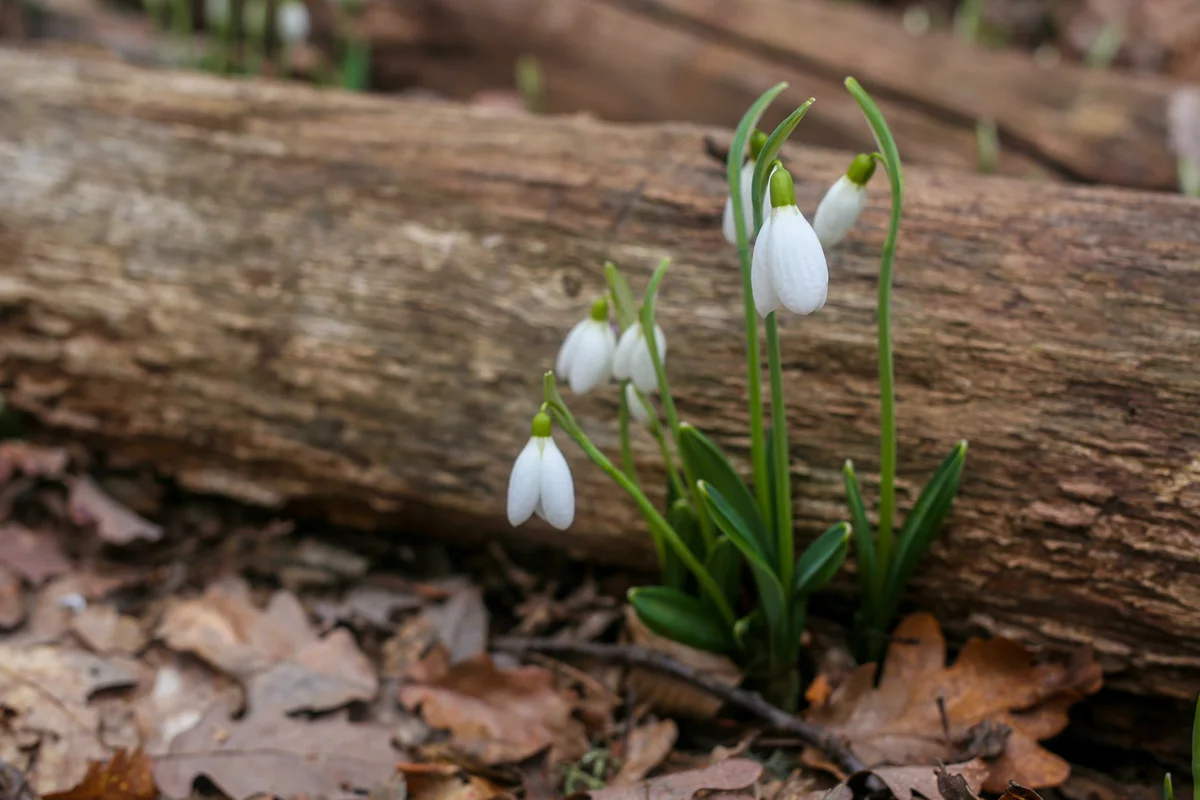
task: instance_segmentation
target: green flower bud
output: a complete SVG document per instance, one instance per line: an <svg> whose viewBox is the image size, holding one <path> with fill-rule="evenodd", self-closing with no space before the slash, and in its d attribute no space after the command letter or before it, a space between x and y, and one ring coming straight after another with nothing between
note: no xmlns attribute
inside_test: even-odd
<svg viewBox="0 0 1200 800"><path fill-rule="evenodd" d="M751 160L757 160L768 139L767 135L761 131L755 129L750 138L749 147Z"/></svg>
<svg viewBox="0 0 1200 800"><path fill-rule="evenodd" d="M779 208L796 205L794 183L790 173L780 165L771 176L770 183L770 190L771 204L773 208Z"/></svg>
<svg viewBox="0 0 1200 800"><path fill-rule="evenodd" d="M845 174L849 180L858 186L865 186L874 174L876 167L876 161L872 156L865 154L856 155Z"/></svg>
<svg viewBox="0 0 1200 800"><path fill-rule="evenodd" d="M592 304L590 315L591 319L598 322L606 322L608 319L608 301L606 296L602 295Z"/></svg>
<svg viewBox="0 0 1200 800"><path fill-rule="evenodd" d="M551 436L552 425L550 417L544 411L539 411L532 420L531 433L533 437L545 438Z"/></svg>

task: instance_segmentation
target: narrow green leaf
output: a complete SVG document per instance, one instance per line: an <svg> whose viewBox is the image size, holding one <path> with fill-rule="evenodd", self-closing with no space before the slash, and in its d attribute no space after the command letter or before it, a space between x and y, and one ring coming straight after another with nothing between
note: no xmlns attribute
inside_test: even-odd
<svg viewBox="0 0 1200 800"><path fill-rule="evenodd" d="M369 43L356 39L351 39L346 44L346 52L342 67L342 82L343 88L355 91L366 91L369 82L371 49Z"/></svg>
<svg viewBox="0 0 1200 800"><path fill-rule="evenodd" d="M766 561L774 568L777 561L774 543L768 534L759 513L755 497L719 447L690 423L684 423L680 425L679 454L693 480L702 480L712 485L734 508L746 526L748 535Z"/></svg>
<svg viewBox="0 0 1200 800"><path fill-rule="evenodd" d="M716 582L724 590L726 599L731 606L736 606L741 588L742 566L744 561L739 550L727 537L722 536L715 541L706 561L706 565Z"/></svg>
<svg viewBox="0 0 1200 800"><path fill-rule="evenodd" d="M765 446L766 478L769 489L768 490L770 518L767 522L768 536L772 542L772 548L775 548L774 522L777 517L777 496L775 476L775 464L774 451L775 447L773 422L767 426Z"/></svg>
<svg viewBox="0 0 1200 800"><path fill-rule="evenodd" d="M711 611L698 599L668 587L640 587L629 590L628 600L643 623L654 632L686 645L708 651L722 653L731 652L735 646L731 630L723 622L720 615Z"/></svg>
<svg viewBox="0 0 1200 800"><path fill-rule="evenodd" d="M771 162L776 158L783 145L793 132L814 102L814 98L809 98L778 125L768 138L756 162L752 180L752 198L755 230L759 229L763 223L762 216L763 198Z"/></svg>
<svg viewBox="0 0 1200 800"><path fill-rule="evenodd" d="M824 588L832 579L845 560L848 550L852 527L844 521L831 527L808 546L797 559L794 576L793 597L806 597Z"/></svg>
<svg viewBox="0 0 1200 800"><path fill-rule="evenodd" d="M856 564L865 606L873 605L877 591L875 587L881 586L885 576L879 575L876 558L874 534L868 519L860 487L851 460L846 460L843 469L844 482L854 535Z"/></svg>
<svg viewBox="0 0 1200 800"><path fill-rule="evenodd" d="M698 520L686 499L677 499L670 504L667 516L668 521L690 551L699 559L704 560L704 543L700 532ZM686 592L690 590L693 585L690 572L677 554L668 548L665 553L663 569L663 581L666 586ZM720 586L720 578L714 574L714 578Z"/></svg>
<svg viewBox="0 0 1200 800"><path fill-rule="evenodd" d="M786 642L789 634L787 598L779 578L751 540L747 525L730 503L725 499L715 487L703 481L697 481L699 494L710 516L720 529L745 557L755 578L759 601L769 632L772 661L788 650Z"/></svg>
<svg viewBox="0 0 1200 800"><path fill-rule="evenodd" d="M617 267L611 262L605 262L605 278L611 294L618 324L622 331L636 323L637 319L637 313L630 287L627 281Z"/></svg>
<svg viewBox="0 0 1200 800"><path fill-rule="evenodd" d="M935 471L918 498L901 531L894 561L890 566L883 600L887 618L879 621L885 624L895 612L905 587L915 571L918 564L940 531L941 525L951 506L957 490L967 451L967 441L960 441Z"/></svg>
<svg viewBox="0 0 1200 800"><path fill-rule="evenodd" d="M1163 794L1164 800L1174 800L1174 793L1172 779L1170 773L1166 773L1164 777L1164 789Z"/></svg>
<svg viewBox="0 0 1200 800"><path fill-rule="evenodd" d="M736 129L727 158L727 178L732 197L740 198L741 169L746 156L749 138L766 109L787 86L787 82L781 82L762 94L744 114Z"/></svg>

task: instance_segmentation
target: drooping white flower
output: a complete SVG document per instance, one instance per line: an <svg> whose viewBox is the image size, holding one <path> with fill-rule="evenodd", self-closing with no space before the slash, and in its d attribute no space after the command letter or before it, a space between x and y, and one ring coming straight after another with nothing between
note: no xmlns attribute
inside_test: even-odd
<svg viewBox="0 0 1200 800"><path fill-rule="evenodd" d="M575 325L564 340L556 360L555 372L558 379L567 381L570 391L582 395L608 380L612 373L613 359L616 348L616 336L608 320L608 308L606 299L602 297L594 303L589 316Z"/></svg>
<svg viewBox="0 0 1200 800"><path fill-rule="evenodd" d="M750 156L741 169L740 180L740 189L741 205L748 241L753 242L755 238L753 219L752 181L756 163L767 138L761 131L756 131L751 135L749 144ZM727 195L723 216L723 233L727 242L736 247L737 241L732 195Z"/></svg>
<svg viewBox="0 0 1200 800"><path fill-rule="evenodd" d="M869 156L860 154L856 157L847 171L831 187L820 202L813 220L813 227L823 247L829 248L838 244L855 224L866 203L866 185L875 170L875 160Z"/></svg>
<svg viewBox="0 0 1200 800"><path fill-rule="evenodd" d="M575 511L574 485L569 466L552 438L550 418L542 411L533 418L531 437L514 463L509 482L507 500L507 514L510 524L516 527L527 521L535 514L559 530L565 530L572 524Z"/></svg>
<svg viewBox="0 0 1200 800"><path fill-rule="evenodd" d="M646 338L641 324L635 323L623 332L617 344L613 362L613 375L620 380L630 379L637 388L644 393L650 393L657 390L657 376ZM665 335L659 326L655 324L654 335L659 358L665 366L667 347Z"/></svg>
<svg viewBox="0 0 1200 800"><path fill-rule="evenodd" d="M308 38L311 26L309 11L305 3L300 0L294 0L284 3L278 7L276 19L276 32L281 42L288 46L299 44Z"/></svg>
<svg viewBox="0 0 1200 800"><path fill-rule="evenodd" d="M790 174L780 167L773 175L770 186L772 209L761 230L752 258L752 295L759 315L764 317L782 306L797 314L812 314L825 304L828 286L828 270L824 251L816 233L795 204L794 187Z"/></svg>
<svg viewBox="0 0 1200 800"><path fill-rule="evenodd" d="M648 398L644 404L638 391L632 382L626 384L625 389L625 397L627 406L629 409L631 417L642 426L647 426L650 424L652 411L647 405L649 402Z"/></svg>

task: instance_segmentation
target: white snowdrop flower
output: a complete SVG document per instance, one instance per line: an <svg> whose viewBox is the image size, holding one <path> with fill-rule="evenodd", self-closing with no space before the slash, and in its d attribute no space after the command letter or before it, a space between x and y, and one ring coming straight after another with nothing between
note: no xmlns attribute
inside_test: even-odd
<svg viewBox="0 0 1200 800"><path fill-rule="evenodd" d="M770 193L772 209L761 231L752 259L752 293L757 311L763 318L781 306L797 314L810 314L820 309L826 300L828 285L828 270L824 252L816 233L795 204L793 180L786 169L780 168L771 176Z"/></svg>
<svg viewBox="0 0 1200 800"><path fill-rule="evenodd" d="M649 393L657 390L657 375L641 323L635 323L627 328L622 334L617 344L613 362L613 375L620 380L630 379L640 392ZM655 324L654 333L656 346L659 358L665 366L667 347L665 335L659 326Z"/></svg>
<svg viewBox="0 0 1200 800"><path fill-rule="evenodd" d="M575 502L573 480L568 464L551 436L551 419L543 412L539 412L533 419L532 436L515 461L510 477L507 499L507 514L510 524L515 527L522 524L535 514L559 530L566 530L574 520Z"/></svg>
<svg viewBox="0 0 1200 800"><path fill-rule="evenodd" d="M855 224L866 203L866 184L874 173L875 161L871 156L861 154L856 156L846 173L835 182L820 202L813 220L813 227L823 247L830 248L838 244Z"/></svg>
<svg viewBox="0 0 1200 800"><path fill-rule="evenodd" d="M651 421L652 409L648 407L649 399L644 403L639 395L638 391L632 382L625 384L625 395L626 403L632 418L642 426L649 426Z"/></svg>
<svg viewBox="0 0 1200 800"><path fill-rule="evenodd" d="M564 340L557 357L555 371L557 378L567 381L571 391L577 394L583 394L604 383L611 377L614 353L616 349L616 336L609 322L607 300L601 296L593 305L589 316L575 325Z"/></svg>
<svg viewBox="0 0 1200 800"><path fill-rule="evenodd" d="M280 40L286 45L293 45L298 44L306 40L310 32L311 23L308 9L304 2L296 0L292 2L286 2L277 8L276 25L276 32Z"/></svg>
<svg viewBox="0 0 1200 800"><path fill-rule="evenodd" d="M741 204L748 241L752 242L755 237L753 225L753 216L752 183L756 162L767 137L760 131L755 131L750 138L750 157L742 167L740 181L740 190ZM737 242L735 220L733 209L732 195L728 195L726 201L723 216L723 233L727 242L736 247Z"/></svg>

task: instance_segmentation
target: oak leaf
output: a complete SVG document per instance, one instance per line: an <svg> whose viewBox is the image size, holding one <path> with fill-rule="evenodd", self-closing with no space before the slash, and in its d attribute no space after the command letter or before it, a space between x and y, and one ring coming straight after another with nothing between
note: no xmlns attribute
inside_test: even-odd
<svg viewBox="0 0 1200 800"><path fill-rule="evenodd" d="M609 787L589 793L591 800L691 800L699 792L731 792L749 788L761 777L763 766L752 760L735 758L718 762L705 768L664 775L630 785Z"/></svg>
<svg viewBox="0 0 1200 800"><path fill-rule="evenodd" d="M1040 747L1037 741L1053 737L1067 726L1069 707L1101 686L1101 671L1090 655L1068 664L1040 660L1020 644L1001 638L969 640L952 666L946 667L946 644L935 618L921 613L904 619L896 630L877 688L875 684L876 664L860 665L823 705L809 710L808 719L845 738L858 758L870 767L885 765L933 765L986 755L989 771L983 790L1002 793L1010 780L1037 788L1057 786L1069 776L1069 764ZM965 742L990 752L963 752Z"/></svg>

